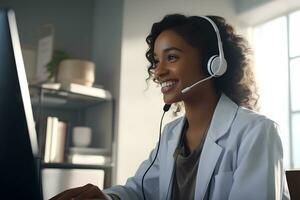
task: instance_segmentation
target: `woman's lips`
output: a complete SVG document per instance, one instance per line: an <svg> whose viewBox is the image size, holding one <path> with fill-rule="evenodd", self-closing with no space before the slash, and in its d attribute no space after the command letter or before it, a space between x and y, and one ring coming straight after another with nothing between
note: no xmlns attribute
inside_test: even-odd
<svg viewBox="0 0 300 200"><path fill-rule="evenodd" d="M161 88L162 86L161 91L162 93L166 93L170 91L174 88L175 88L176 85L178 81L170 80L168 81L166 81L161 83Z"/></svg>

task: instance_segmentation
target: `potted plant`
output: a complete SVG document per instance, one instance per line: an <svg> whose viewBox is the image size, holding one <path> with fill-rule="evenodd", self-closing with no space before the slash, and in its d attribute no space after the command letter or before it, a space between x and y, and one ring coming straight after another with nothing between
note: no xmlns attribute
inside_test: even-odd
<svg viewBox="0 0 300 200"><path fill-rule="evenodd" d="M57 75L58 71L58 67L61 61L69 58L69 55L65 52L61 50L55 50L53 53L52 59L51 60L46 66L48 74L48 80L55 83Z"/></svg>

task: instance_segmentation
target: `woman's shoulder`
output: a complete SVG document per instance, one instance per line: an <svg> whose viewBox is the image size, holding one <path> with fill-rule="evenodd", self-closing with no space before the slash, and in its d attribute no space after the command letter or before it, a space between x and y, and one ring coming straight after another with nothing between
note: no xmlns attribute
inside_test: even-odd
<svg viewBox="0 0 300 200"><path fill-rule="evenodd" d="M253 110L248 109L244 107L239 107L236 117L236 119L239 123L243 122L246 124L260 123L273 124L278 124L270 118L265 115Z"/></svg>
<svg viewBox="0 0 300 200"><path fill-rule="evenodd" d="M252 132L253 135L253 132L261 135L262 134L267 136L268 134L274 135L273 133L277 133L275 135L278 135L278 124L273 120L266 116L262 114L246 108L242 107L241 106L238 110L236 117L232 125L233 129L237 130L237 132L242 132L245 136Z"/></svg>

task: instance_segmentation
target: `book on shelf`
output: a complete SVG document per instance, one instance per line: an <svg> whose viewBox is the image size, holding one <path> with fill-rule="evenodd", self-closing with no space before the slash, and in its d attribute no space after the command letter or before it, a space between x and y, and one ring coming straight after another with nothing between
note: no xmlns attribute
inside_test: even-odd
<svg viewBox="0 0 300 200"><path fill-rule="evenodd" d="M44 162L63 162L64 160L65 145L66 139L67 129L67 125L66 123L61 121L56 117L50 117L50 115L47 119L46 130L46 138L45 145L44 158Z"/></svg>
<svg viewBox="0 0 300 200"><path fill-rule="evenodd" d="M59 90L61 88L61 84L59 83L43 83L41 86L42 88L47 89Z"/></svg>
<svg viewBox="0 0 300 200"><path fill-rule="evenodd" d="M44 162L50 162L51 143L52 137L52 131L53 121L58 119L53 117L48 117L47 119L46 128L46 132L45 145L44 158Z"/></svg>
<svg viewBox="0 0 300 200"><path fill-rule="evenodd" d="M49 89L59 90L59 89L68 91L74 93L85 95L89 96L96 97L104 99L111 99L112 97L110 92L106 90L104 90L102 86L92 87L74 83L63 84L59 83L45 83L41 85L42 88Z"/></svg>

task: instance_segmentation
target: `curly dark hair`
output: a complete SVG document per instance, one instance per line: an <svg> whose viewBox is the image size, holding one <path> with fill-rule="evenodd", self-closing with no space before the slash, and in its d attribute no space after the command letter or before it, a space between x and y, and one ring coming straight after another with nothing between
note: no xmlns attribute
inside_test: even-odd
<svg viewBox="0 0 300 200"><path fill-rule="evenodd" d="M248 45L247 41L241 36L236 34L233 27L227 23L224 18L217 16L207 16L216 24L219 30L223 46L224 55L228 66L225 74L218 78L213 78L216 92L226 94L229 98L239 105L247 108L253 110L257 109L258 94L250 58L252 52ZM203 71L209 75L206 64L211 56L219 54L217 38L215 31L209 21L199 16L192 16L188 17L180 14L173 14L166 16L159 22L153 24L150 34L147 36L146 41L149 47L148 51L146 53L146 57L150 64L148 67L148 75L147 82L151 79L155 81L154 72L155 65L154 54L154 44L156 39L160 33L166 30L172 30L178 34L188 43L195 48L199 49L201 54Z"/></svg>

